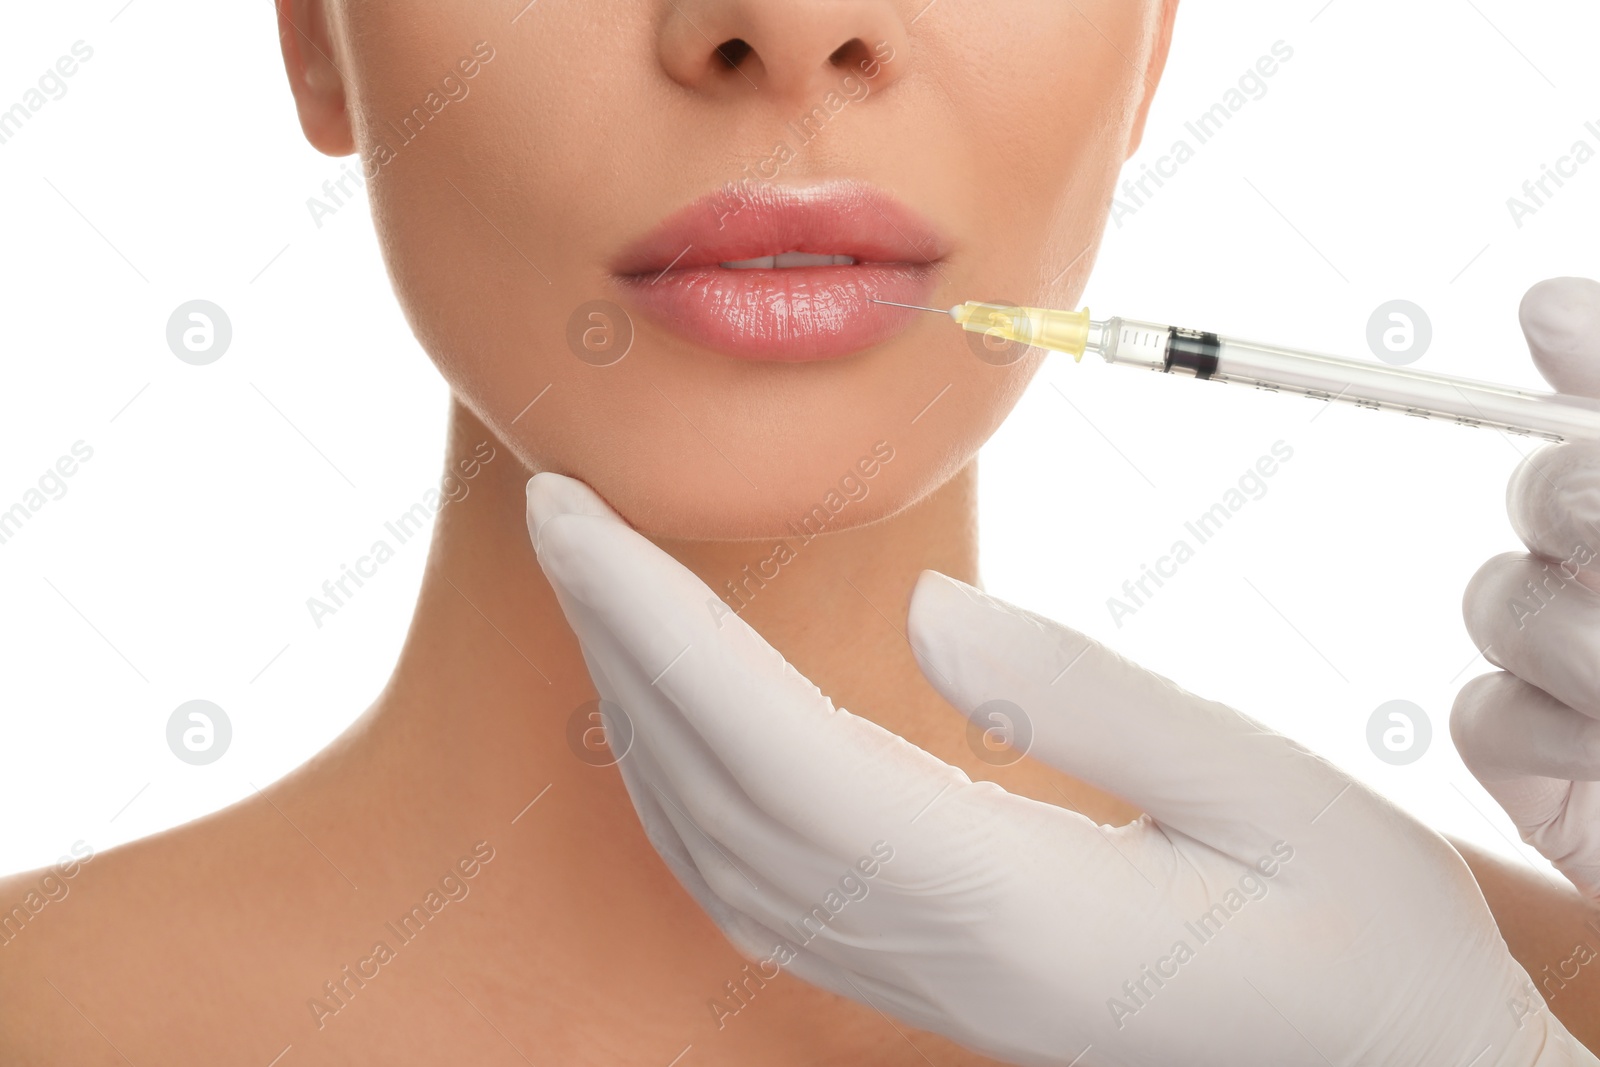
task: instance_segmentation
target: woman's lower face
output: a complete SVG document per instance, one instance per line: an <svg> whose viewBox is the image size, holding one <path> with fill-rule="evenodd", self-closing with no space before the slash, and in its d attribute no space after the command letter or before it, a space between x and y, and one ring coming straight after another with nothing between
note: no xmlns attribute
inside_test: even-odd
<svg viewBox="0 0 1600 1067"><path fill-rule="evenodd" d="M879 299L944 308L969 298L1068 305L1079 296L1102 230L1115 177L1137 134L1165 6L1157 0L1011 0L1000 6L879 0L543 0L528 6L386 0L326 0L329 32L387 264L413 329L456 393L530 467L586 480L633 524L658 537L714 540L774 536L817 509L847 499L853 525L891 515L924 497L964 465L1010 410L1043 354L996 351L942 318L872 302Z"/></svg>

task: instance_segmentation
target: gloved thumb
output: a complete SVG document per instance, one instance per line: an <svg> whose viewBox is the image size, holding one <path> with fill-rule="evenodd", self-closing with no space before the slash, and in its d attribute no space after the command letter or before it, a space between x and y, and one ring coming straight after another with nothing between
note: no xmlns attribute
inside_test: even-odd
<svg viewBox="0 0 1600 1067"><path fill-rule="evenodd" d="M1198 697L1074 630L1015 607L937 572L923 571L913 594L907 627L912 648L925 675L951 704L980 726L1006 719L1014 745L1028 754L1137 805L1161 823L1184 832L1244 862L1253 862L1279 841L1293 839L1347 788L1351 780L1320 757L1221 703Z"/></svg>
<svg viewBox="0 0 1600 1067"><path fill-rule="evenodd" d="M1529 289L1520 305L1519 317L1534 363L1547 382L1560 393L1600 398L1600 282L1584 278L1564 277L1541 281Z"/></svg>

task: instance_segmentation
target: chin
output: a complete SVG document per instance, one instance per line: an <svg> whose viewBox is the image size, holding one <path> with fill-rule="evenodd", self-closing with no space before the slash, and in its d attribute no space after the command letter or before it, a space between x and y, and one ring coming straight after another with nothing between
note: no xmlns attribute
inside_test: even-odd
<svg viewBox="0 0 1600 1067"><path fill-rule="evenodd" d="M885 520L920 501L953 476L960 466L919 462L908 450L881 439L830 466L813 461L794 464L788 472L769 469L767 474L782 475L758 491L734 474L730 476L702 465L690 474L664 464L656 478L651 470L577 472L631 524L652 539L664 541L751 541L783 539L792 543Z"/></svg>
<svg viewBox="0 0 1600 1067"><path fill-rule="evenodd" d="M532 470L560 473L587 482L636 529L658 540L729 541L811 536L880 522L916 504L957 474L1004 421L1045 356L1034 349L1007 367L977 359L963 332L938 319L912 324L896 339L838 359L791 363L730 358L642 323L630 353L614 365L593 368L570 356L550 321L564 324L565 316L545 315L507 299L497 317L446 312L418 332L458 398ZM427 301L414 306L452 308L448 301Z"/></svg>
<svg viewBox="0 0 1600 1067"><path fill-rule="evenodd" d="M552 470L587 482L632 526L653 539L667 541L803 540L883 521L918 503L952 478L968 463L1011 405L981 414L952 404L941 420L937 405L912 424L918 410L893 403L880 408L864 406L861 395L843 394L808 418L804 412L767 420L753 413L702 422L679 405L647 405L636 420L608 421L611 433L576 436L548 437L513 433L507 437L531 470ZM672 419L662 419L654 408L665 408ZM704 436L687 421L704 427Z"/></svg>

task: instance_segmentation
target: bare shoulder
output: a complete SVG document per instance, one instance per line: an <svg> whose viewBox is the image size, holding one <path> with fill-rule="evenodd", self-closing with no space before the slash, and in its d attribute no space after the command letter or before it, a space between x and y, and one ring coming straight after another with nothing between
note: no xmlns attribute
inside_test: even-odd
<svg viewBox="0 0 1600 1067"><path fill-rule="evenodd" d="M264 990L283 980L285 949L297 943L293 931L315 931L315 923L294 912L316 906L315 896L291 891L306 872L275 849L269 806L247 801L192 823L98 853L83 842L51 866L0 880L0 1064L88 1064L192 1061L185 1054L264 1049L277 1034L251 1035L259 1015L247 1008Z"/></svg>
<svg viewBox="0 0 1600 1067"><path fill-rule="evenodd" d="M55 989L47 961L60 958L63 938L74 926L67 917L75 894L91 881L89 874L97 857L93 847L80 839L51 865L34 870L0 877L0 1050L22 1062L47 1062L27 1055L42 1051L41 1042L51 1027L63 1024L71 1006Z"/></svg>
<svg viewBox="0 0 1600 1067"><path fill-rule="evenodd" d="M69 854L64 854L52 865L32 871L0 877L0 907L5 911L0 916L0 950L6 949L43 920L48 909L63 902L70 896L74 883L93 861L96 852L85 840L74 841Z"/></svg>

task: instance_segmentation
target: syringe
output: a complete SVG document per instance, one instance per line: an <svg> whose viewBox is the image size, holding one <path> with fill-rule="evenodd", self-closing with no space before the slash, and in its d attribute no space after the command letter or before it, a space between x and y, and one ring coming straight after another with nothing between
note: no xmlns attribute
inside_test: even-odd
<svg viewBox="0 0 1600 1067"><path fill-rule="evenodd" d="M1264 391L1296 394L1475 427L1486 427L1553 441L1575 438L1600 438L1600 400L1527 390L1413 370L1400 366L1347 359L1223 337L1218 334L1117 317L1093 321L1087 308L1076 312L971 301L944 310L913 305L895 305L948 315L969 332L1072 355L1079 362L1086 351L1095 352L1111 363L1210 380L1248 385Z"/></svg>

